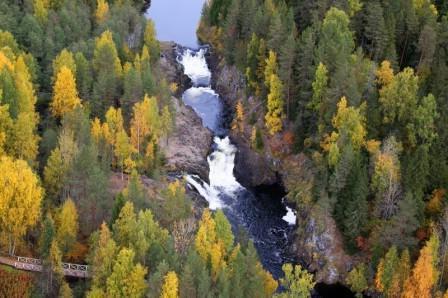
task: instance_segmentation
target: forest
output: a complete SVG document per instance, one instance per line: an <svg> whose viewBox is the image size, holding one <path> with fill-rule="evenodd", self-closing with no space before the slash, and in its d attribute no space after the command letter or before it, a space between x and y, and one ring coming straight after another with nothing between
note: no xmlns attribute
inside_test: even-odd
<svg viewBox="0 0 448 298"><path fill-rule="evenodd" d="M184 180L166 173L164 150L176 128L175 98L181 86L167 78L160 64L162 45L157 41L154 23L143 15L149 1L137 0L0 0L0 259L21 255L41 260L39 273L18 270L0 264L0 297L223 297L311 297L318 272L305 264L283 264L284 277L277 280L262 265L254 244L244 232L234 233L225 213L198 207ZM448 2L440 0L207 0L197 32L201 43L210 44L221 65L231 67L244 78L244 92L235 100L231 133L247 139L253 151L279 160L288 201L295 206L299 218L296 233L298 240L307 235L306 222L314 222L323 232L331 221L343 240L340 249L351 261L339 282L346 285L359 297L448 297L448 149ZM63 263L88 264L89 278L71 278L64 276Z"/></svg>
<svg viewBox="0 0 448 298"><path fill-rule="evenodd" d="M232 65L244 76L246 83L245 91L235 105L234 129L251 140L254 149L287 161L292 155L300 156L302 166L286 168L288 178L285 182L290 202L294 203L302 219L312 219L325 226L325 218L333 219L343 238L343 250L355 260L344 281L358 296L409 297L446 297L447 280L448 216L446 189L448 185L448 118L448 27L448 2L427 0L287 0L283 1L267 0L214 0L204 8L198 34L201 41L212 44L228 65ZM297 235L309 233L299 220Z"/></svg>
<svg viewBox="0 0 448 298"><path fill-rule="evenodd" d="M161 49L152 20L145 19L143 12L148 3L141 0L65 0L5 0L0 2L0 238L1 263L8 257L21 256L39 259L39 273L16 270L6 265L0 265L0 297L272 297L279 284L261 265L254 245L244 235L234 236L224 212L197 211L187 193L183 179L174 179L166 175L162 145L169 142L176 120L172 97L179 86L167 80L159 65ZM280 282L293 291L309 292L313 285L310 274L299 266L285 265L286 277ZM88 279L65 277L64 263L88 264ZM306 285L294 286L303 275L310 280ZM155 185L149 192L147 184Z"/></svg>

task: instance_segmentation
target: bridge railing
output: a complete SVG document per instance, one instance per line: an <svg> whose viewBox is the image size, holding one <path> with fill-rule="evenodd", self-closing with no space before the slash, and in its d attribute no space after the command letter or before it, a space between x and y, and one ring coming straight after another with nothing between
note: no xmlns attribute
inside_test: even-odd
<svg viewBox="0 0 448 298"><path fill-rule="evenodd" d="M43 272L43 261L39 259L18 256L14 256L13 258L9 258L10 260L9 264L20 270L34 271ZM90 276L89 271L89 266L83 264L63 263L61 265L65 275L84 278L88 278Z"/></svg>
<svg viewBox="0 0 448 298"><path fill-rule="evenodd" d="M42 260L33 258L23 257L17 256L17 262L29 264L38 265L42 265Z"/></svg>

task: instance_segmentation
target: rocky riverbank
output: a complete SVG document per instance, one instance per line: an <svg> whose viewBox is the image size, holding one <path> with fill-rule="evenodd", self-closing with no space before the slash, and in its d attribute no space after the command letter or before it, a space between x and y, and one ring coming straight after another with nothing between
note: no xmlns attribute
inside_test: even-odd
<svg viewBox="0 0 448 298"><path fill-rule="evenodd" d="M208 181L208 175L209 171L208 166L207 159L212 141L212 135L211 131L203 126L200 117L189 107L184 104L181 98L183 91L191 86L191 80L183 74L182 67L177 63L176 56L177 45L174 43L161 43L161 57L159 65L168 82L177 84L178 90L176 93L176 97L172 97L173 106L176 113L175 116L176 122L173 135L171 135L167 142L162 141L160 145L165 157L166 163L166 169L170 172L195 174L201 177L204 181Z"/></svg>
<svg viewBox="0 0 448 298"><path fill-rule="evenodd" d="M311 271L315 273L316 281L328 284L345 283L345 278L352 265L352 258L345 253L342 237L331 214L328 214L317 205L313 209L306 212L299 212L297 217L298 225L295 242L291 249L306 266ZM280 157L273 155L269 147L274 143L284 143L281 137L265 139L265 149L258 151L251 147L250 137L252 125L246 123L242 132L229 131L232 141L238 148L235 161L235 175L239 182L246 187L253 188L269 185L282 185L288 193L291 180L312 175L312 168L311 161L303 154L293 155L289 152L283 152ZM244 95L245 81L244 77L235 66L229 66L224 63L212 52L208 58L212 73L212 87L219 93L229 112L227 122L231 123L233 116L233 110L238 100L242 99ZM259 127L263 127L263 108L252 97L247 100L248 110L245 117L255 114Z"/></svg>

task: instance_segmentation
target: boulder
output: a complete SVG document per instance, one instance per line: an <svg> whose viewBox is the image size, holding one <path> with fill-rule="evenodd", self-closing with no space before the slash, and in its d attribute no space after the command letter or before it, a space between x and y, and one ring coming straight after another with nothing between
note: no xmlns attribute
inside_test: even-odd
<svg viewBox="0 0 448 298"><path fill-rule="evenodd" d="M161 140L160 145L161 149L164 153L166 160L166 169L170 172L194 174L199 175L204 181L208 181L209 169L207 159L212 141L212 135L211 131L202 125L202 121L192 108L188 107L179 99L172 97L173 103L176 113L176 124L173 135L167 141Z"/></svg>

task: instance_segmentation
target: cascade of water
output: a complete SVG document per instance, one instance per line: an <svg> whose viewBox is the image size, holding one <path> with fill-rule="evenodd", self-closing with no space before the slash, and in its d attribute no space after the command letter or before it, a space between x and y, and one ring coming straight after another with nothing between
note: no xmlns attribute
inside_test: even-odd
<svg viewBox="0 0 448 298"><path fill-rule="evenodd" d="M209 184L205 182L195 175L186 175L186 180L189 186L197 190L200 195L208 201L210 210L223 209L226 215L234 227L245 227L259 251L263 264L268 267L275 276L279 276L281 272L281 265L290 258L286 249L289 240L288 236L296 223L296 216L293 210L280 201L258 197L239 184L233 173L237 148L231 142L229 136L221 137L215 136L212 153L208 156L209 174ZM211 76L205 57L207 49L201 49L197 52L187 49L179 51L178 62L183 65L184 73L193 81L193 86L184 92L183 101L194 109L201 118L205 126L209 128L216 134L220 134L219 116L222 108L219 97L210 86Z"/></svg>

